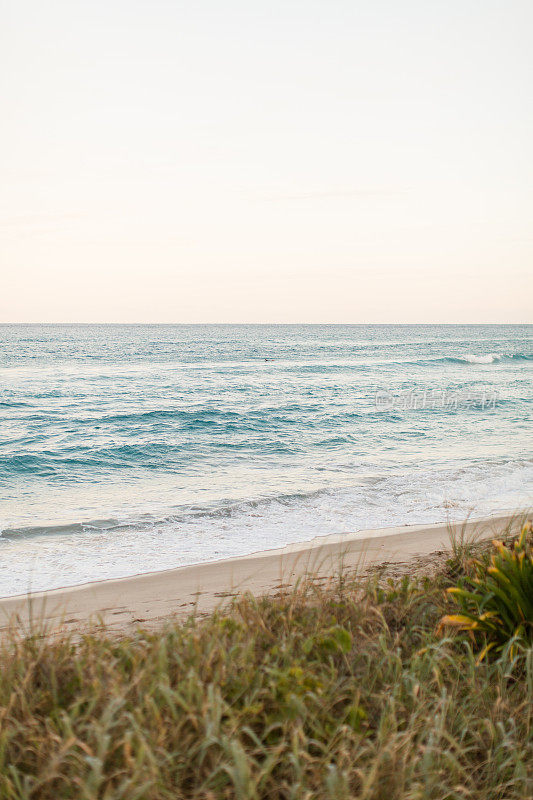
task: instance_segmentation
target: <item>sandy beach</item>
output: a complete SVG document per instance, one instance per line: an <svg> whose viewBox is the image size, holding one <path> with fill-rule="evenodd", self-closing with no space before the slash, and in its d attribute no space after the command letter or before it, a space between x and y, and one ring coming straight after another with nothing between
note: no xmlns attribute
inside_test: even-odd
<svg viewBox="0 0 533 800"><path fill-rule="evenodd" d="M460 533L462 529L467 537L490 538L500 534L509 523L518 528L521 519L505 514L497 516L478 518L459 525L441 524L417 525L361 531L353 534L319 537L306 542L250 555L117 579L95 582L43 592L0 599L0 624L5 626L15 621L27 628L32 621L52 627L62 626L71 629L100 621L113 628L124 629L137 625L157 626L173 615L186 615L196 608L199 613L212 611L229 597L245 591L260 595L293 585L300 578L309 574L323 579L338 574L340 570L366 569L380 565L399 566L415 569L418 560L441 556L449 548L451 532Z"/></svg>

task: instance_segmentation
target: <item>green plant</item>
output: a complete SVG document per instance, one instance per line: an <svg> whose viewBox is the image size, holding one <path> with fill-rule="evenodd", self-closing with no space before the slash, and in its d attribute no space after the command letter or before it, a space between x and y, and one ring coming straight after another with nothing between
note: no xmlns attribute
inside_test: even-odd
<svg viewBox="0 0 533 800"><path fill-rule="evenodd" d="M533 647L510 681L508 659L490 659L482 669L476 668L473 648L436 635L437 625L449 602L443 590L450 582L443 556L428 572L394 578L384 570L378 578L344 572L325 583L312 580L274 596L241 595L212 615L170 619L158 629L117 632L100 626L74 635L34 627L28 637L17 626L0 633L0 800L280 800L431 800L522 800L533 796Z"/></svg>
<svg viewBox="0 0 533 800"><path fill-rule="evenodd" d="M471 633L474 639L483 644L478 660L482 660L491 651L500 652L511 642L517 642L533 643L533 561L532 524L525 524L518 539L511 546L497 540L493 542L494 550L489 560L477 560L473 562L473 577L466 576L459 581L459 585L448 589L459 607L459 613L447 615L442 618L440 626L451 626Z"/></svg>

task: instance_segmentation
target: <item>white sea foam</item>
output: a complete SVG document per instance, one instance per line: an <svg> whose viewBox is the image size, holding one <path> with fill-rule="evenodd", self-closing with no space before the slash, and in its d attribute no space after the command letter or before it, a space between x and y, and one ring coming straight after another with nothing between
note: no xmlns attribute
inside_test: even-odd
<svg viewBox="0 0 533 800"><path fill-rule="evenodd" d="M500 360L501 356L496 353L493 353L485 355L467 354L459 359L465 361L466 363L479 364L489 364Z"/></svg>
<svg viewBox="0 0 533 800"><path fill-rule="evenodd" d="M0 585L0 596L27 592L162 569L247 554L333 533L340 534L405 524L420 524L451 520L462 521L469 515L480 516L508 509L527 510L533 500L526 487L533 485L533 460L519 460L437 469L396 470L389 474L366 475L352 486L293 495L273 496L238 502L227 502L212 510L196 508L171 515L126 514L120 519L96 520L56 529L6 530L0 538L0 546L4 555L17 564L17 570L3 575Z"/></svg>

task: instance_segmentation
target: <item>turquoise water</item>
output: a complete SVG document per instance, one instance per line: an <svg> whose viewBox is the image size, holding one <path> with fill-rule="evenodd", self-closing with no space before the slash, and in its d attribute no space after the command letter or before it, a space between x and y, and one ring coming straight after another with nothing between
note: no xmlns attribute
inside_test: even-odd
<svg viewBox="0 0 533 800"><path fill-rule="evenodd" d="M0 334L0 596L246 553L320 535L402 523L427 522L530 505L533 485L531 419L533 355L533 326L237 326L3 325Z"/></svg>

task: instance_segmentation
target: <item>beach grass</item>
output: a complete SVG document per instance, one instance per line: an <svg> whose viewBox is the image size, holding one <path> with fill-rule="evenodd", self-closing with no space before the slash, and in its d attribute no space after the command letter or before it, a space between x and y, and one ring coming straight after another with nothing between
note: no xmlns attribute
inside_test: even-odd
<svg viewBox="0 0 533 800"><path fill-rule="evenodd" d="M261 599L246 594L212 615L172 621L159 631L139 630L124 636L99 627L77 636L13 630L3 636L0 653L0 797L4 800L92 800L271 799L460 800L506 800L533 797L533 649L526 639L479 661L478 642L466 632L450 631L438 623L456 608L448 589L469 572L472 550L486 545L455 548L450 559L424 574L391 577L381 571L368 575L341 574L327 581L303 580L298 586Z"/></svg>

